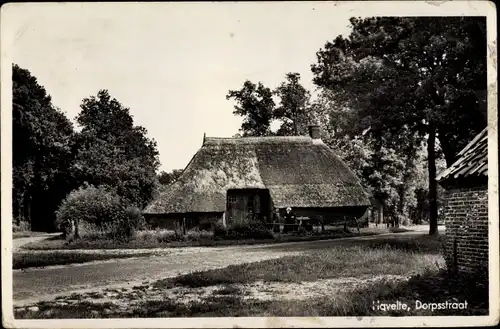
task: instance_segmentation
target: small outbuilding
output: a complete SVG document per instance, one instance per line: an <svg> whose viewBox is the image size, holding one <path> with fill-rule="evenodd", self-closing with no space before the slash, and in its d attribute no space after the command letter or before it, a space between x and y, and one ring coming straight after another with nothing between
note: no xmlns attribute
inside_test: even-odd
<svg viewBox="0 0 500 329"><path fill-rule="evenodd" d="M455 162L437 177L438 183L447 190L445 214L446 250L446 259L449 265L459 271L480 271L488 268L488 172L488 134L486 128L478 135L459 153Z"/></svg>
<svg viewBox="0 0 500 329"><path fill-rule="evenodd" d="M154 227L175 228L182 226L188 229L193 227L208 228L218 222L224 225L251 220L259 220L266 223L272 222L276 212L283 214L289 206L298 218L317 218L327 223L362 217L370 205L368 196L355 175L339 157L321 140L319 126L309 126L310 136L286 136L230 138L204 137L202 146L193 157L177 181L165 189L143 212L146 219Z"/></svg>

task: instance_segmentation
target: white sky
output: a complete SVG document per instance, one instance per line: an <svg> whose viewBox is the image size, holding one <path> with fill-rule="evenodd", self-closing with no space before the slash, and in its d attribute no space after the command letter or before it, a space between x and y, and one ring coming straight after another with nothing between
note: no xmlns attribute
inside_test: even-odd
<svg viewBox="0 0 500 329"><path fill-rule="evenodd" d="M125 106L130 108L135 124L143 126L148 130L148 135L157 141L162 170L184 168L201 145L204 132L209 136L231 136L238 132L242 119L232 114L234 103L225 98L228 90L240 88L246 79L274 88L283 80L287 72L300 72L305 88L313 89L310 65L316 62L316 52L328 41L340 34L349 34L349 17L399 13L410 4L416 8L425 7L423 12L437 11L463 10L455 4L445 8L412 1L397 4L393 2L382 4L375 2L332 2L164 3L39 3L32 4L12 3L2 6L2 56L6 48L13 62L31 71L52 97L54 105L61 108L72 121L79 111L82 98L97 94L98 89L106 89Z"/></svg>
<svg viewBox="0 0 500 329"><path fill-rule="evenodd" d="M316 61L315 52L339 34L347 34L350 14L329 3L265 3L206 3L120 4L101 6L88 4L39 4L35 6L13 6L9 8L12 19L14 41L12 51L13 61L34 74L52 97L54 105L61 108L72 121L79 111L82 98L97 94L98 89L106 89L125 106L130 108L135 124L143 126L148 130L148 135L157 141L162 170L183 168L201 145L204 131L208 136L231 136L238 132L242 119L232 114L234 102L225 98L228 90L240 88L245 80L260 81L272 89L283 81L287 72L299 72L306 88L313 89L310 65Z"/></svg>

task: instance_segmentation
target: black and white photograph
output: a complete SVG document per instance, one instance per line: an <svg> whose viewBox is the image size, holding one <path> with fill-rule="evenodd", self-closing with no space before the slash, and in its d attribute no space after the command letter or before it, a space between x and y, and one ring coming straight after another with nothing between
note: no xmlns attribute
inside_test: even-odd
<svg viewBox="0 0 500 329"><path fill-rule="evenodd" d="M2 315L4 328L126 328L447 326L494 325L499 323L499 231L496 6L490 1L300 1L284 2L212 2L8 3L1 7Z"/></svg>

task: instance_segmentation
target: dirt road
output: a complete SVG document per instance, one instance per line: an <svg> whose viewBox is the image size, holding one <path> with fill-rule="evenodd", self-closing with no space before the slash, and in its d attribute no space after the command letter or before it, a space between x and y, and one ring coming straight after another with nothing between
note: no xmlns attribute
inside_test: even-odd
<svg viewBox="0 0 500 329"><path fill-rule="evenodd" d="M188 252L180 250L166 255L159 255L150 257L134 258L114 260L110 262L91 263L59 267L18 270L13 271L13 294L14 304L19 305L39 300L51 299L56 295L108 287L131 286L167 277L175 276L193 271L203 270L224 267L235 264L254 262L297 254L311 250L331 247L337 245L355 244L361 240L379 239L380 237L401 239L426 233L415 231L402 233L309 242L295 242L279 244L244 246L237 246L221 248L195 248Z"/></svg>
<svg viewBox="0 0 500 329"><path fill-rule="evenodd" d="M12 247L13 251L17 251L23 246L29 243L32 243L44 240L54 236L60 235L60 233L41 233L35 236L34 236L18 238L12 240Z"/></svg>

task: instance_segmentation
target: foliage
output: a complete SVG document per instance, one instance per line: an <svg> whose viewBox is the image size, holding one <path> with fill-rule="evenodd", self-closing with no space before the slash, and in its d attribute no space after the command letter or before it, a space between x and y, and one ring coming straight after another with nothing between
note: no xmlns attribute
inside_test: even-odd
<svg viewBox="0 0 500 329"><path fill-rule="evenodd" d="M237 103L234 108L233 114L243 117L243 122L240 131L235 137L254 136L270 136L274 134L283 136L290 135L302 135L307 134L307 127L312 119L311 115L315 112L310 110L310 92L303 87L300 83L300 74L291 72L286 74L286 80L280 84L272 91L260 82L256 84L246 80L241 90L230 90L225 98L230 99L234 99ZM275 133L271 130L271 122L275 120L281 124ZM279 100L277 107L272 96L276 96Z"/></svg>
<svg viewBox="0 0 500 329"><path fill-rule="evenodd" d="M112 229L110 230L111 238L114 240L121 240L128 241L135 237L136 231L146 228L146 223L144 218L140 210L136 207L128 207L125 211L125 215L123 219L116 221L112 223Z"/></svg>
<svg viewBox="0 0 500 329"><path fill-rule="evenodd" d="M23 220L18 222L13 223L12 228L13 233L23 232L27 232L31 230L30 223L27 221ZM15 236L14 237L15 239Z"/></svg>
<svg viewBox="0 0 500 329"><path fill-rule="evenodd" d="M349 122L344 127L350 136L360 136L392 148L406 156L405 162L411 163L421 141L426 139L429 192L430 234L435 233L437 228L437 210L436 159L440 157L436 148L440 147L447 164L451 164L459 150L486 125L484 94L486 87L486 65L485 22L484 18L447 17L439 20L424 17L414 18L387 17L379 18L351 19L352 31L347 38L339 36L332 42L328 42L317 54L317 63L312 66L315 84L334 99L339 107L349 109ZM412 176L407 172L406 177Z"/></svg>
<svg viewBox="0 0 500 329"><path fill-rule="evenodd" d="M226 96L226 99L233 99L238 104L234 106L233 114L243 116L243 122L240 130L243 136L265 136L271 134L270 126L273 115L273 111L275 104L272 98L272 91L261 83L255 84L247 80L240 90L230 90Z"/></svg>
<svg viewBox="0 0 500 329"><path fill-rule="evenodd" d="M159 183L163 185L167 185L171 184L176 181L181 175L183 171L182 169L174 169L170 172L161 171L159 175L158 174L158 179Z"/></svg>
<svg viewBox="0 0 500 329"><path fill-rule="evenodd" d="M48 231L56 229L56 212L61 202L72 190L87 183L96 186L111 186L121 198L133 205L141 208L150 200L158 185L156 171L159 165L156 143L148 138L143 127L133 125L133 120L128 109L122 106L116 99L112 99L106 90L100 90L97 96L84 99L81 106L82 110L76 119L81 128L81 132L75 133L71 123L66 116L53 106L50 97L30 72L13 64L13 206L16 228L23 221L29 222L32 230Z"/></svg>
<svg viewBox="0 0 500 329"><path fill-rule="evenodd" d="M273 239L274 237L271 231L265 227L263 223L256 221L249 221L247 222L238 222L230 224L227 228L223 228L217 225L214 231L214 237L221 239Z"/></svg>
<svg viewBox="0 0 500 329"><path fill-rule="evenodd" d="M63 230L67 229L70 224L74 222L76 226L84 222L98 226L123 221L126 217L126 213L124 205L119 196L110 188L103 186L96 187L92 186L83 186L71 192L68 196L61 204L59 208L56 212L57 220L57 225L59 229Z"/></svg>
<svg viewBox="0 0 500 329"><path fill-rule="evenodd" d="M71 138L73 134L73 128L71 123L64 114L52 105L51 98L37 80L29 71L14 64L12 67L13 101L13 185L12 198L13 214L16 224L25 221L30 223L33 230L53 230L55 218L54 211L69 191L75 187L74 183L68 172L74 158L71 149Z"/></svg>
<svg viewBox="0 0 500 329"><path fill-rule="evenodd" d="M286 81L281 83L275 90L274 94L280 98L280 105L274 109L273 117L278 120L282 121L281 127L277 131L277 135L302 135L307 134L307 126L309 123L308 110L310 94L300 83L300 73L288 73L286 76Z"/></svg>
<svg viewBox="0 0 500 329"><path fill-rule="evenodd" d="M104 185L112 186L116 191L118 195L137 207L144 207L151 199L157 182L156 171L159 166L158 153L155 141L148 138L146 129L140 126L134 126L132 117L127 109L115 99L110 96L107 90L100 90L96 97L92 96L83 100L81 106L82 110L76 119L82 130L76 137L77 150L76 161L73 167L74 175L78 178L80 183L87 182L95 186Z"/></svg>

